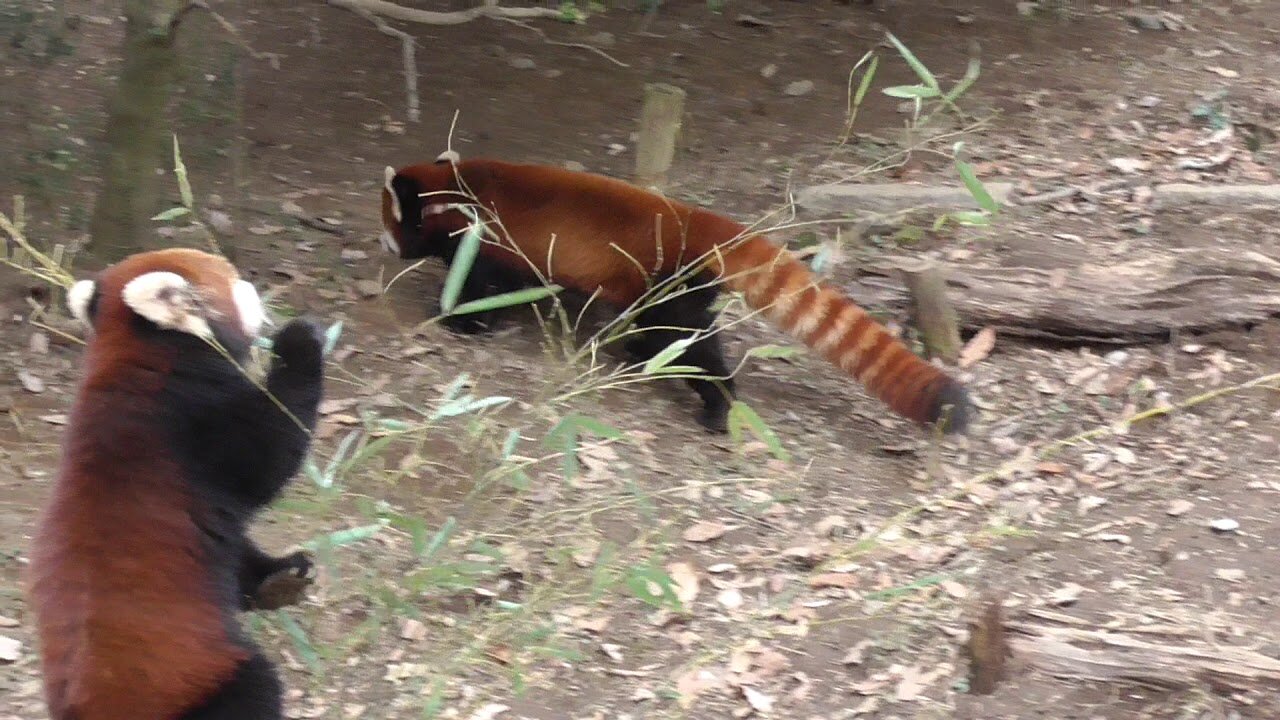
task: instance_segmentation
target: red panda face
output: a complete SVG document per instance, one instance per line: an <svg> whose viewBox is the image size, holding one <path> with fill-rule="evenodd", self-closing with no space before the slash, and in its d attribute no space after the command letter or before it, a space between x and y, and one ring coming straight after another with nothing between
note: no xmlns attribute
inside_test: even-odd
<svg viewBox="0 0 1280 720"><path fill-rule="evenodd" d="M465 194L457 191L458 154L447 150L432 163L407 167L397 171L389 166L385 168L382 192L382 218L384 229L379 239L385 250L403 259L412 259L441 254L442 249L470 224L468 218L456 209L456 205L474 202Z"/></svg>
<svg viewBox="0 0 1280 720"><path fill-rule="evenodd" d="M161 330L179 332L207 340L219 339L245 348L258 334L266 318L259 296L251 284L241 279L234 266L221 257L191 249L168 249L135 254L104 270L95 279L76 282L68 293L68 304L73 315L97 332L132 332L138 317Z"/></svg>

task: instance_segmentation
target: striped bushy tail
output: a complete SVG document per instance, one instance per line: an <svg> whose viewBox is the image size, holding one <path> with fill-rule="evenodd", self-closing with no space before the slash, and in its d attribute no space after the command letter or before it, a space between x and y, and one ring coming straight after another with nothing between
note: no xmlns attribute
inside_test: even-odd
<svg viewBox="0 0 1280 720"><path fill-rule="evenodd" d="M870 392L898 414L919 423L935 423L942 419L944 432L965 432L971 407L964 387L935 366L915 355L868 313L835 289L821 284L809 269L789 253L761 236L749 237L722 254L727 285L742 292L749 304L859 381Z"/></svg>

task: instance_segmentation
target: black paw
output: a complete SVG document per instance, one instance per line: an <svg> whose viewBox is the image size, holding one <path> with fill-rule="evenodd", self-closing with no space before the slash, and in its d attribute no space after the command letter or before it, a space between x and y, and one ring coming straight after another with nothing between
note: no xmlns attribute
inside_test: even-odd
<svg viewBox="0 0 1280 720"><path fill-rule="evenodd" d="M309 555L300 551L281 559L281 568L265 577L249 600L249 608L256 610L272 610L298 604L305 599L307 588L314 583L313 563Z"/></svg>
<svg viewBox="0 0 1280 720"><path fill-rule="evenodd" d="M718 406L714 407L704 407L697 417L698 423L711 433L718 434L724 434L728 432L728 408L723 406Z"/></svg>
<svg viewBox="0 0 1280 720"><path fill-rule="evenodd" d="M632 361L639 362L643 362L648 360L655 354L651 348L651 343L643 337L635 337L626 341L623 346L623 350Z"/></svg>
<svg viewBox="0 0 1280 720"><path fill-rule="evenodd" d="M492 329L492 319L490 313L472 313L461 315L443 315L440 322L449 330L455 333L470 335L486 333Z"/></svg>
<svg viewBox="0 0 1280 720"><path fill-rule="evenodd" d="M273 338L272 351L285 366L291 370L314 374L320 373L324 367L323 349L325 341L324 329L309 320L297 318L285 325Z"/></svg>

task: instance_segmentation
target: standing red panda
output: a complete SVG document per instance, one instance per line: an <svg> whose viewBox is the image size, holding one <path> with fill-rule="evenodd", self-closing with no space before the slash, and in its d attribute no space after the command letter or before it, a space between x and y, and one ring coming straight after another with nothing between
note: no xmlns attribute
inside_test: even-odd
<svg viewBox="0 0 1280 720"><path fill-rule="evenodd" d="M30 596L40 641L45 692L52 720L274 720L281 717L282 688L272 665L238 626L234 613L252 606L274 607L296 599L309 581L310 560L303 552L273 558L248 539L245 528L254 513L273 499L304 458L322 394L323 334L309 321L295 319L274 335L274 358L264 385L280 407L240 370L265 318L256 290L224 259L194 250L172 249L136 254L73 286L68 299L73 314L92 328L83 364L84 370L69 417L57 479L31 545ZM269 597L282 588L294 597Z"/></svg>
<svg viewBox="0 0 1280 720"><path fill-rule="evenodd" d="M921 423L941 423L948 432L964 432L971 411L964 386L920 358L838 290L822 283L788 252L726 217L602 176L547 166L523 165L483 159L461 161L449 151L432 163L387 170L382 195L383 247L404 259L438 256L451 263L469 219L451 204L477 204L497 219L499 241L483 243L462 290L460 303L543 279L571 290L592 294L620 309L643 297L653 285L679 274L692 264L703 263L684 292L675 292L639 313L635 325L646 330L627 349L645 360L675 341L708 330L714 322L710 307L717 293L716 279L743 293L746 302L855 378L899 415ZM720 381L689 380L705 404L699 422L713 431L724 431L734 386L716 334L701 334L676 362L701 368ZM484 329L486 318L464 315L446 318L455 331L474 332Z"/></svg>

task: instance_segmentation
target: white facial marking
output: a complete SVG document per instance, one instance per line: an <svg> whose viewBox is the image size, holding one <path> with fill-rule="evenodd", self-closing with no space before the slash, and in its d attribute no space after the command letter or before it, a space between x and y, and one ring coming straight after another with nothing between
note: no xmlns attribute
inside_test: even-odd
<svg viewBox="0 0 1280 720"><path fill-rule="evenodd" d="M193 289L186 279L175 273L158 271L143 274L128 282L123 289L122 297L126 305L136 313L163 328L176 330L207 339L214 337L212 331L203 314Z"/></svg>
<svg viewBox="0 0 1280 720"><path fill-rule="evenodd" d="M232 286L232 299L237 311L244 333L251 338L257 337L267 318L258 293L252 284L244 280L236 280Z"/></svg>
<svg viewBox="0 0 1280 720"><path fill-rule="evenodd" d="M74 283L68 292L67 300L70 311L75 318L87 326L92 324L89 315L89 307L96 289L96 283L91 280L81 280Z"/></svg>
<svg viewBox="0 0 1280 720"><path fill-rule="evenodd" d="M400 248L393 235L388 231L384 230L380 237L380 241L383 248L390 253L398 256L400 253Z"/></svg>
<svg viewBox="0 0 1280 720"><path fill-rule="evenodd" d="M446 150L437 157L435 162L439 163L444 162L448 162L451 164L457 164L461 161L460 154L453 150Z"/></svg>
<svg viewBox="0 0 1280 720"><path fill-rule="evenodd" d="M384 169L384 187L391 199L391 209L394 220L398 223L402 221L403 215L398 198L392 187L392 181L396 174L395 169L387 165Z"/></svg>

